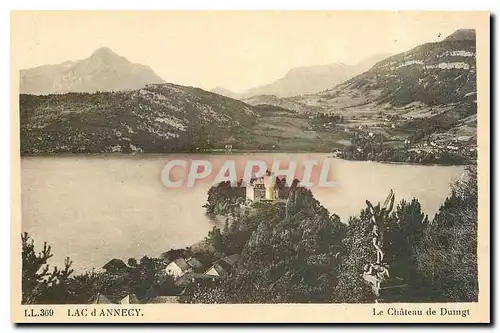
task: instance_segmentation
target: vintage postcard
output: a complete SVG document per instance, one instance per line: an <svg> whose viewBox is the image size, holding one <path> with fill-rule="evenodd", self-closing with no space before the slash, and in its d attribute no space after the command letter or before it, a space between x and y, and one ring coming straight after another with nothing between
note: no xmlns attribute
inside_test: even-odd
<svg viewBox="0 0 500 333"><path fill-rule="evenodd" d="M286 11L15 11L11 13L12 135L12 170L11 279L12 321L18 323L129 323L270 322L325 323L407 322L490 323L490 116L490 14L486 12Z"/></svg>

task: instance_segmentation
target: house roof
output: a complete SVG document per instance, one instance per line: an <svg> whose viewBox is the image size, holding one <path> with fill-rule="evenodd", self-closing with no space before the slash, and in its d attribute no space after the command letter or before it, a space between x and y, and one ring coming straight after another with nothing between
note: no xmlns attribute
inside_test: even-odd
<svg viewBox="0 0 500 333"><path fill-rule="evenodd" d="M95 296L95 297L91 303L92 304L113 304L107 297L99 293Z"/></svg>
<svg viewBox="0 0 500 333"><path fill-rule="evenodd" d="M199 268L203 267L203 264L197 259L193 257L186 260L188 265L191 267L196 269Z"/></svg>
<svg viewBox="0 0 500 333"><path fill-rule="evenodd" d="M220 265L223 270L228 273L232 271L238 260L239 260L240 256L239 254L235 254L221 259L214 263Z"/></svg>
<svg viewBox="0 0 500 333"><path fill-rule="evenodd" d="M232 266L235 265L238 260L239 260L240 256L239 254L233 254L233 255L225 257L221 259L220 260Z"/></svg>
<svg viewBox="0 0 500 333"><path fill-rule="evenodd" d="M183 272L188 270L192 268L195 269L202 268L203 264L197 259L193 257L186 259L182 258L179 258L173 261Z"/></svg>
<svg viewBox="0 0 500 333"><path fill-rule="evenodd" d="M219 276L224 276L228 274L226 270L219 264L218 263L214 263L204 274L207 274L207 272L213 269L216 271ZM208 275L210 275L209 273Z"/></svg>
<svg viewBox="0 0 500 333"><path fill-rule="evenodd" d="M114 258L105 264L102 268L106 270L117 270L126 269L128 266L120 259Z"/></svg>

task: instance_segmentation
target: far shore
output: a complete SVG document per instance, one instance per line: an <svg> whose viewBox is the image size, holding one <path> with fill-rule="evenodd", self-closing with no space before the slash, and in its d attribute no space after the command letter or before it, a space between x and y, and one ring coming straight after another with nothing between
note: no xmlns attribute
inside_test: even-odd
<svg viewBox="0 0 500 333"><path fill-rule="evenodd" d="M131 157L136 156L140 157L145 156L178 155L186 154L187 155L230 155L264 153L268 154L275 153L290 153L305 154L316 153L331 154L331 151L327 150L280 150L276 149L272 150L267 150L233 149L230 153L223 149L216 149L208 151L182 151L160 152L127 153L119 152L86 153L82 152L76 153L67 152L57 153L24 154L21 154L21 157L61 157L84 156L120 156Z"/></svg>
<svg viewBox="0 0 500 333"><path fill-rule="evenodd" d="M276 150L238 150L234 149L229 153L222 149L215 149L217 150L195 152L189 151L164 152L160 153L129 153L115 152L93 153L71 153L67 152L61 153L25 154L21 154L20 158L47 157L61 157L65 158L70 157L116 157L139 158L157 157L161 156L170 155L231 155L258 154L258 153L267 154L326 154L328 158L336 159L345 161L356 162L369 162L386 164L418 166L466 166L469 164L441 164L433 163L433 164L409 162L385 161L361 160L353 160L332 156L332 151L320 150L313 151L299 150L294 151Z"/></svg>

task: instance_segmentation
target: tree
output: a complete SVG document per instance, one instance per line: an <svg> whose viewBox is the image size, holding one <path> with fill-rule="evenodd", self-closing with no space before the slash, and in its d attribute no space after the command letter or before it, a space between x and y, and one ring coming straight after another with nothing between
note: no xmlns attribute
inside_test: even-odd
<svg viewBox="0 0 500 333"><path fill-rule="evenodd" d="M309 190L301 188L293 201L293 209L285 216L285 207L279 204L263 204L257 207L255 213L247 218L239 218L231 225L227 237L242 243L241 256L237 267L225 281L214 288L201 287L195 290L190 302L221 303L292 303L329 302L337 280L339 251L341 247L340 241L343 236L343 225L315 200Z"/></svg>
<svg viewBox="0 0 500 333"><path fill-rule="evenodd" d="M211 248L217 252L224 252L224 246L223 237L221 232L219 228L215 227L213 227L213 228L208 234L205 240L206 242L210 247Z"/></svg>
<svg viewBox="0 0 500 333"><path fill-rule="evenodd" d="M140 260L139 264L129 273L130 285L130 290L134 292L139 299L153 297L157 294L164 279L162 272L165 266L163 260L155 258L151 258L147 256L143 256Z"/></svg>
<svg viewBox="0 0 500 333"><path fill-rule="evenodd" d="M332 298L332 302L345 303L370 303L374 302L374 295L367 283L363 280L362 275L364 265L375 261L376 257L373 250L372 241L370 215L369 208L362 210L359 217L350 217L345 235L342 241L342 247L343 249L339 271L338 283L334 291Z"/></svg>
<svg viewBox="0 0 500 333"><path fill-rule="evenodd" d="M128 266L133 267L137 267L138 264L136 259L134 258L129 258L127 262L128 264Z"/></svg>
<svg viewBox="0 0 500 333"><path fill-rule="evenodd" d="M55 267L55 271L57 271L57 277L56 281L51 284L47 290L47 295L44 301L48 303L66 304L68 302L69 292L70 276L73 272L73 269L69 268L72 266L73 262L67 257L65 261L63 270L58 270Z"/></svg>
<svg viewBox="0 0 500 333"><path fill-rule="evenodd" d="M386 301L422 301L422 295L426 293L427 284L423 281L423 277L417 272L417 262L419 250L425 231L429 224L428 218L422 211L421 206L418 200L414 198L410 202L403 200L397 205L396 210L388 220L387 233L387 241L385 245L387 260L390 265L390 273L393 278L394 283L408 286L392 290L390 297L386 297Z"/></svg>
<svg viewBox="0 0 500 333"><path fill-rule="evenodd" d="M93 271L83 273L79 275L74 276L69 279L68 288L68 293L67 304L87 304L92 301L99 293L103 293L104 282L110 278L106 273L100 273Z"/></svg>
<svg viewBox="0 0 500 333"><path fill-rule="evenodd" d="M226 215L229 213L234 213L236 209L245 199L246 188L241 185L241 181L236 185L238 186L233 186L229 181L225 181L211 187L208 192L207 203L203 206L206 210L207 214L211 216L220 215Z"/></svg>
<svg viewBox="0 0 500 333"><path fill-rule="evenodd" d="M417 268L419 272L426 280L430 286L427 297L433 301L450 302L472 302L477 301L478 295L477 241L478 202L477 175L476 166L469 166L468 171L468 178L455 184L451 196L447 198L425 232L417 259Z"/></svg>
<svg viewBox="0 0 500 333"><path fill-rule="evenodd" d="M162 258L168 261L169 262L173 261L183 256L190 255L189 251L186 250L188 249L170 249L169 251L165 252L162 254Z"/></svg>

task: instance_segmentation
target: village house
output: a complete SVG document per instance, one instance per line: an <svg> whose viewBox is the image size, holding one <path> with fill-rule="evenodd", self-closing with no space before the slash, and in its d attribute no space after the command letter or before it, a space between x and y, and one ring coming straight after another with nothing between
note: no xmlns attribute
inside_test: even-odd
<svg viewBox="0 0 500 333"><path fill-rule="evenodd" d="M116 258L112 259L108 262L102 267L107 272L113 274L121 274L127 271L129 267L120 259Z"/></svg>
<svg viewBox="0 0 500 333"><path fill-rule="evenodd" d="M223 267L220 263L214 263L204 274L215 276L224 277L228 275L228 273Z"/></svg>
<svg viewBox="0 0 500 333"><path fill-rule="evenodd" d="M200 269L203 267L202 263L195 258L190 258L186 259L182 258L178 258L168 264L165 268L165 273L174 277L174 278L178 278L182 276L187 273L195 271Z"/></svg>

